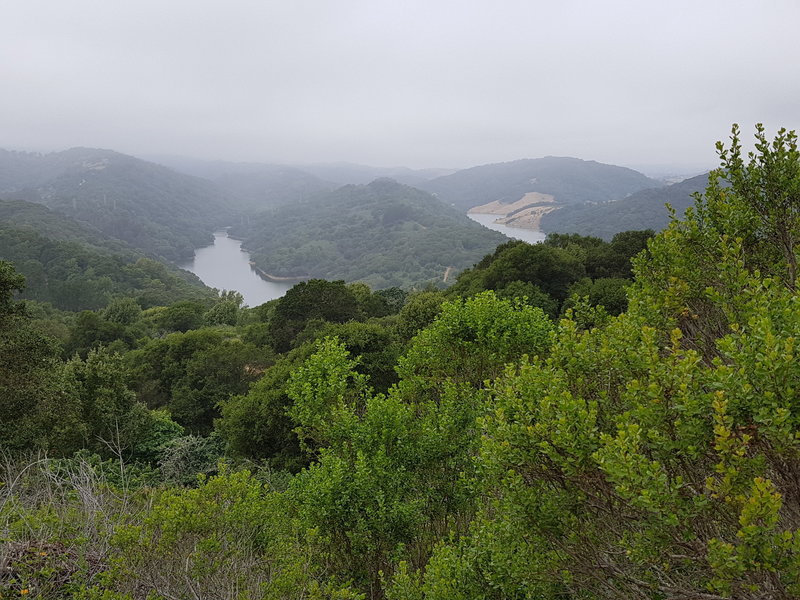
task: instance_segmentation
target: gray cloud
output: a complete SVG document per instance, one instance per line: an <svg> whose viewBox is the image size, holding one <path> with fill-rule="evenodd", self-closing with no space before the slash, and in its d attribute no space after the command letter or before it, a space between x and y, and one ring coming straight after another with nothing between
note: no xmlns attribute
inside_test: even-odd
<svg viewBox="0 0 800 600"><path fill-rule="evenodd" d="M378 165L461 166L549 154L574 156L622 164L714 165L713 141L725 137L734 120L751 132L753 123L797 128L800 86L800 53L795 40L800 7L794 0L673 2L609 1L479 1L295 0L291 2L183 0L131 2L12 0L4 8L0 28L0 147L52 151L76 145L107 147L130 153L182 154L204 158L285 162L344 160Z"/></svg>

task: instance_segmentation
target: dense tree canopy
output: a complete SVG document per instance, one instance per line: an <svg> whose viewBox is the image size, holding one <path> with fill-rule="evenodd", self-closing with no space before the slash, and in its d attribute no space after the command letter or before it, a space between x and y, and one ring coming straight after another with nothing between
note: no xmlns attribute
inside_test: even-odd
<svg viewBox="0 0 800 600"><path fill-rule="evenodd" d="M364 186L345 186L333 192L302 203L281 207L252 220L251 225L233 231L244 238L243 246L250 251L257 266L273 276L308 277L364 282L376 289L445 283L445 273L456 272L471 265L505 239L503 235L483 227L427 193L383 178Z"/></svg>
<svg viewBox="0 0 800 600"><path fill-rule="evenodd" d="M91 227L32 203L0 201L0 257L14 264L17 270L25 276L27 284L22 297L52 304L61 309L75 311L103 308L110 300L123 296L134 299L144 308L171 303L180 299L211 299L213 291L204 286L194 275L157 261L121 242L105 236Z"/></svg>

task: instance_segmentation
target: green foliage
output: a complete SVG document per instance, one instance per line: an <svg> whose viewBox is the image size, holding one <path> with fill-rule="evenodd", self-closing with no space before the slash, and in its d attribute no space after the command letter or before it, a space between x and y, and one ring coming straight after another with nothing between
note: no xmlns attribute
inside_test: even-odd
<svg viewBox="0 0 800 600"><path fill-rule="evenodd" d="M222 456L222 446L219 439L215 436L203 437L188 435L171 439L160 446L158 465L163 480L169 484L187 486L197 482L199 475L205 476L216 473L218 464Z"/></svg>
<svg viewBox="0 0 800 600"><path fill-rule="evenodd" d="M373 295L383 300L385 304L388 314L394 314L399 312L405 304L407 299L407 293L398 287L391 287L375 291Z"/></svg>
<svg viewBox="0 0 800 600"><path fill-rule="evenodd" d="M800 174L795 133L781 130L772 144L767 143L761 126L756 131L758 154L751 154L748 163L744 164L738 130L734 125L730 150L718 145L723 167L711 174L706 192L698 197L695 209L688 212L685 221L676 221L660 236L651 243L652 260L640 259L637 264L637 285L633 288L635 302L645 302L667 329L677 325L683 330L689 343L695 345L708 357L716 356L715 340L729 332L732 324L744 325L747 318L741 309L746 300L742 293L751 275L758 277L773 276L791 289L795 286L793 239L800 226L794 205ZM722 180L730 181L730 188L721 184Z"/></svg>
<svg viewBox="0 0 800 600"><path fill-rule="evenodd" d="M494 290L500 297L520 299L532 306L539 307L553 319L576 304L572 296L587 297L592 305L606 307L611 314L620 314L627 306L627 297L623 288L629 283L631 276L631 260L645 249L647 242L653 235L652 230L621 232L609 244L598 238L581 236L576 234L550 234L543 244L530 245L519 241L508 242L498 247L493 254L488 255L472 269L464 272L448 291L448 295L470 296L485 290Z"/></svg>
<svg viewBox="0 0 800 600"><path fill-rule="evenodd" d="M266 460L277 468L296 470L307 461L302 458L298 439L293 430L295 426L286 413L290 403L286 390L291 373L311 350L304 347L286 357L278 358L249 389L248 394L233 396L220 402L221 419L216 422L216 428L226 443L228 452L233 456L249 458L255 460Z"/></svg>
<svg viewBox="0 0 800 600"><path fill-rule="evenodd" d="M0 318L5 318L22 310L22 304L15 302L14 295L23 289L25 285L25 280L24 276L16 272L12 264L4 260L0 262Z"/></svg>
<svg viewBox="0 0 800 600"><path fill-rule="evenodd" d="M66 364L65 376L71 383L73 397L76 399L79 413L70 416L65 410L62 414L62 428L71 416L76 421L71 430L72 435L80 436L75 448L87 448L102 454L120 454L134 444L137 431L137 420L134 416L140 414L135 410L136 394L126 386L127 372L124 366L122 356L102 349L90 351L85 360L75 357Z"/></svg>
<svg viewBox="0 0 800 600"><path fill-rule="evenodd" d="M559 304L557 300L543 291L536 285L530 282L513 281L497 291L497 297L516 300L533 307L539 307L550 319L557 319L559 312Z"/></svg>
<svg viewBox="0 0 800 600"><path fill-rule="evenodd" d="M323 341L302 368L294 372L288 392L294 402L291 412L305 437L321 445L318 461L293 480L290 492L298 506L300 521L320 532L325 544L337 556L332 565L337 572L350 574L373 597L380 595L381 573L389 574L393 560L405 557L425 558L439 536L459 523L458 515L469 509L470 501L464 484L452 474L471 470L470 457L477 439L474 424L481 405L481 397L465 386L446 384L441 394L433 401L405 397L400 388L392 388L387 396L371 394L363 377L354 370L356 363L334 338Z"/></svg>
<svg viewBox="0 0 800 600"><path fill-rule="evenodd" d="M297 435L293 431L295 425L287 414L293 404L287 394L287 387L291 374L312 354L317 344L312 338L302 346L277 360L249 390L247 394L230 398L221 402L221 419L215 424L228 446L228 451L237 456L258 460L267 459L273 467L295 470L308 461L301 456ZM348 322L343 324L324 324L315 334L320 339L336 336L350 353L359 357L358 364L354 367L361 376L367 377L377 390L384 391L398 379L393 367L401 351L401 347L389 330L375 323Z"/></svg>
<svg viewBox="0 0 800 600"><path fill-rule="evenodd" d="M368 378L371 386L377 391L384 392L393 384L397 382L397 374L394 369L398 359L404 349L403 345L398 341L391 328L375 322L365 323L352 321L344 324L330 324L324 327L319 331L318 338L335 337L339 340L351 355L358 357L357 371Z"/></svg>
<svg viewBox="0 0 800 600"><path fill-rule="evenodd" d="M61 410L69 414L74 410L74 403L70 395L63 371L63 367L58 359L59 349L54 339L45 336L34 327L23 303L14 300L14 293L24 286L24 280L7 261L0 261L0 447L17 451L32 448L48 448L50 444L60 442L60 435L52 431L68 432L71 424L68 419L59 423L57 416Z"/></svg>
<svg viewBox="0 0 800 600"><path fill-rule="evenodd" d="M167 445L184 434L184 428L171 419L169 412L163 409L153 410L146 409L141 403L137 403L131 416L136 425L135 434L131 436L132 440L132 446L129 451L130 459L135 462L156 465L162 456Z"/></svg>
<svg viewBox="0 0 800 600"><path fill-rule="evenodd" d="M119 528L112 541L111 567L105 578L104 586L118 592L136 594L143 588L160 598L181 597L188 588L200 597L236 600L244 599L323 598L320 588L327 585L322 573L315 573L312 549L299 546L297 535L287 514L291 509L281 495L269 491L248 472L227 472L202 480L196 489L170 489L161 494L140 524ZM339 595L328 597L356 598L340 589Z"/></svg>
<svg viewBox="0 0 800 600"><path fill-rule="evenodd" d="M780 240L785 227L760 216L774 213L747 208L753 197L764 198L736 179L738 134L734 128L733 151L721 153L730 190L712 183L694 211L651 242L649 254L637 258L637 275L628 312L589 328L567 319L561 322L548 356L509 369L491 388L491 409L482 420L479 480L482 502L468 535L439 544L425 569L400 569L387 594L390 598L492 597L669 598L793 598L800 588L797 510L799 499L794 481L800 448L793 399L800 377L794 366L795 341L800 329L790 258ZM770 146L757 129L758 155L744 168L747 180L790 187L798 167L792 135L781 132Z"/></svg>
<svg viewBox="0 0 800 600"><path fill-rule="evenodd" d="M269 323L269 332L274 348L281 353L290 349L297 335L313 320L322 320L334 323L342 323L359 317L358 301L351 290L345 285L344 281L328 281L316 279L294 285L276 304Z"/></svg>
<svg viewBox="0 0 800 600"><path fill-rule="evenodd" d="M449 379L478 386L500 374L507 363L520 358L524 354L536 355L545 353L549 345L552 323L540 309L519 302L499 299L490 290L467 300L455 300L442 305L440 314L430 326L424 329L412 340L408 352L398 363L398 371L404 384L430 390L434 389Z"/></svg>
<svg viewBox="0 0 800 600"><path fill-rule="evenodd" d="M203 316L205 312L205 307L197 302L183 301L171 305L159 315L159 323L160 327L167 331L186 332L190 330L199 329L203 324Z"/></svg>
<svg viewBox="0 0 800 600"><path fill-rule="evenodd" d="M465 272L451 289L451 293L468 296L484 290L499 290L516 281L532 283L561 303L566 298L569 285L585 276L584 254L545 244L530 245L523 242L511 242L498 249L488 262L484 259L475 269Z"/></svg>
<svg viewBox="0 0 800 600"><path fill-rule="evenodd" d="M408 299L400 311L397 326L398 334L404 339L410 339L422 329L432 323L441 310L441 304L446 300L442 292L427 290L409 295Z"/></svg>
<svg viewBox="0 0 800 600"><path fill-rule="evenodd" d="M14 457L4 454L0 469L0 556L4 568L0 580L0 595L4 598L19 598L23 597L65 599L81 598L84 587L97 582L104 567L103 557L107 547L107 537L114 524L125 519L130 508L130 496L117 485L123 482L134 484L137 478L131 469L121 470L118 461L104 461L87 453L81 453L72 458L55 460L22 453Z"/></svg>
<svg viewBox="0 0 800 600"><path fill-rule="evenodd" d="M151 340L141 348L128 354L126 360L132 369L132 379L139 398L151 408L167 408L175 421L192 432L206 434L211 431L214 419L219 416L218 404L232 395L244 393L250 383L257 378L269 358L254 346L215 329L201 329L172 334L160 339Z"/></svg>
<svg viewBox="0 0 800 600"><path fill-rule="evenodd" d="M793 290L797 279L796 241L800 235L800 153L797 144L797 133L781 129L772 141L767 140L763 125L757 124L756 129L755 152L749 153L747 161L743 158L738 126L733 127L730 148L726 149L721 142L716 145L722 161L723 172L714 175L723 176L731 185L731 197L726 199L731 206L729 210L741 211L737 224L745 226L743 230L731 230L730 235L743 237L744 250L749 259L748 268L757 269L764 275L775 275ZM714 203L708 203L709 210L714 211ZM717 216L710 212L709 216L712 220Z"/></svg>
<svg viewBox="0 0 800 600"><path fill-rule="evenodd" d="M231 291L223 291L218 302L204 314L203 319L206 325L226 325L233 326L237 324L241 308L244 302L244 298L239 292Z"/></svg>
<svg viewBox="0 0 800 600"><path fill-rule="evenodd" d="M451 599L791 599L800 595L800 409L798 405L800 317L794 250L799 230L795 208L800 166L794 133L780 132L770 144L758 127L756 152L745 162L735 128L730 149L719 146L723 165L692 212L647 243L649 232L628 232L609 242L573 235L552 236L539 250L513 242L499 248L462 277L448 302L440 291L413 294L397 316L380 317L389 302L364 286L315 281L299 287L288 302L239 313L237 321L262 340L283 327L288 354L277 357L241 340L233 324L166 335L121 358L106 348L60 363L57 346L40 334L13 294L22 282L12 268L0 262L1 443L14 452L36 447L66 454L83 445L108 448L114 462L83 452L62 460L0 461L0 537L11 591L34 590L50 597L117 600L180 597L246 598ZM168 309L139 312L129 303L115 302L101 315L77 317L100 338L103 328L146 329ZM255 476L223 466L219 438L187 435L172 417L209 432L218 405L222 415L216 426L230 456L254 460ZM567 298L565 316L557 325L531 303ZM130 365L140 396L171 412L147 410L125 387L125 365ZM629 259L638 252L628 308L622 312ZM549 294L540 284L541 273L557 274ZM408 216L405 209L380 214L389 223ZM126 457L150 464L132 469ZM387 368L397 362L396 379Z"/></svg>
<svg viewBox="0 0 800 600"><path fill-rule="evenodd" d="M102 312L102 318L109 322L116 323L123 325L131 325L137 322L141 317L141 308L137 302L133 299L128 297L122 297L111 301Z"/></svg>
<svg viewBox="0 0 800 600"><path fill-rule="evenodd" d="M587 278L573 284L569 289L570 296L563 305L564 311L575 306L578 298L585 298L593 306L603 306L609 314L616 316L623 312L627 307L628 303L626 289L631 283L629 279L611 278L599 278L593 281Z"/></svg>

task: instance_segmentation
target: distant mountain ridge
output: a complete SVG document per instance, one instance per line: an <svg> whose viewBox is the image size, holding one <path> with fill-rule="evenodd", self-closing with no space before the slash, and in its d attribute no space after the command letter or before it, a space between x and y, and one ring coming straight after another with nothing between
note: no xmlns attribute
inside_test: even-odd
<svg viewBox="0 0 800 600"><path fill-rule="evenodd" d="M334 182L328 181L300 168L279 164L201 160L182 157L154 155L151 160L182 173L205 179L211 181L227 194L236 207L248 212L266 210L276 206L305 200L319 193L330 191L339 186Z"/></svg>
<svg viewBox="0 0 800 600"><path fill-rule="evenodd" d="M146 155L142 158L164 165L177 171L215 181L260 173L272 177L271 185L276 185L284 178L289 181L305 179L307 186L324 186L329 190L348 184L365 184L380 178L390 178L403 184L415 186L420 183L437 177L455 172L455 169L434 168L416 169L405 167L381 167L345 162L335 162L300 164L265 163L255 162L237 162L218 160L204 160L185 157L158 155ZM267 204L289 203L272 201Z"/></svg>
<svg viewBox="0 0 800 600"><path fill-rule="evenodd" d="M378 167L342 162L334 162L299 165L298 168L321 178L341 185L354 184L367 184L377 179L384 178L392 179L402 184L418 187L426 181L455 172L454 169L435 168L421 169L413 169L406 167Z"/></svg>
<svg viewBox="0 0 800 600"><path fill-rule="evenodd" d="M216 228L230 223L236 213L229 199L213 184L205 180L174 172L166 167L108 150L85 148L74 148L63 152L40 154L0 151L0 197L37 202L75 219L89 224L108 235L125 241L143 252L175 261L185 260L193 255L194 249L212 241L211 232Z"/></svg>
<svg viewBox="0 0 800 600"><path fill-rule="evenodd" d="M75 148L62 152L40 154L0 150L0 197L40 203L148 256L180 263L192 257L195 249L211 242L213 230L233 224L263 271L280 276L332 277L366 281L378 287L436 281L440 270L450 272L469 266L474 258L459 236L473 236L486 253L503 238L489 239L479 225L453 215L484 204L510 225L562 232L578 231L607 237L624 229L660 228L648 213L661 211L661 183L631 169L573 158L553 156L477 166L451 173L441 169L386 168L340 163L295 166L163 158L164 166L108 150ZM417 217L441 227L440 237L454 243L454 252L423 234L427 227ZM365 185L360 181L387 173L419 188L409 188L394 180L379 179ZM361 230L342 222L354 217ZM404 256L408 264L400 269L396 256ZM360 183L336 189L342 180ZM455 208L455 212L439 211L440 206ZM349 235L371 241L344 240ZM369 255L373 255L371 267L364 267ZM416 257L413 244L422 244ZM673 185L668 195L682 190ZM432 257L434 246L441 257Z"/></svg>
<svg viewBox="0 0 800 600"><path fill-rule="evenodd" d="M661 183L638 172L627 168L574 158L549 156L543 158L519 160L473 167L420 184L419 188L434 194L442 201L464 211L477 206L495 202L512 204L531 192L552 195L558 205L580 204L586 202L603 202L624 197L642 189L660 187Z"/></svg>
<svg viewBox="0 0 800 600"><path fill-rule="evenodd" d="M568 206L543 215L540 222L540 229L547 233L575 233L594 236L608 240L621 231L652 229L656 231L662 230L669 224L670 218L665 205L669 202L679 218L685 213L686 209L694 204L693 194L705 190L708 180L708 172L665 187L642 190L622 199L601 204Z"/></svg>

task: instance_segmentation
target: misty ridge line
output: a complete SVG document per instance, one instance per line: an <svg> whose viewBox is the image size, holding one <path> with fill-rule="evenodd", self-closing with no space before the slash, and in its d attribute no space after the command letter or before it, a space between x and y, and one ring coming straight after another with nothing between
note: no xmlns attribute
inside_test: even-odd
<svg viewBox="0 0 800 600"><path fill-rule="evenodd" d="M213 244L213 232L225 228L250 253L255 270L281 277L361 281L377 289L445 284L509 237L539 240L543 233L578 233L608 240L622 230L662 229L667 219L666 202L679 209L691 199L687 191L628 168L575 158L554 156L481 165L453 172L386 169L343 163L318 164L314 172L283 165L173 159L167 166L109 150L77 148L48 154L0 151L0 198L36 202L122 242L146 256L175 266L192 262L196 250ZM489 230L466 216L489 204L497 216ZM489 231L506 222L521 233ZM548 198L547 206L536 206L541 198ZM648 197L637 196L646 190L655 191Z"/></svg>

